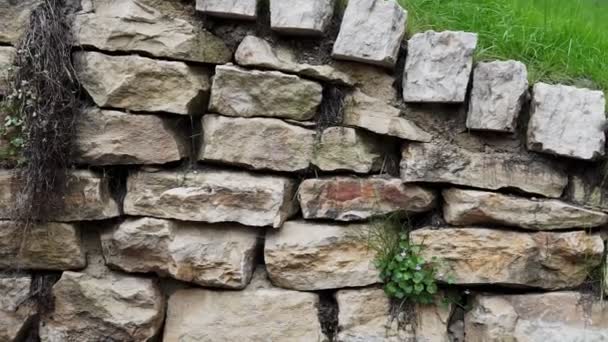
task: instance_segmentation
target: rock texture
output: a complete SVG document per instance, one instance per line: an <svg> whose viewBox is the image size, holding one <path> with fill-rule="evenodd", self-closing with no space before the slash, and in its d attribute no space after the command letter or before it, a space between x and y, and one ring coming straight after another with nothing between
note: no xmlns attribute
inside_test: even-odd
<svg viewBox="0 0 608 342"><path fill-rule="evenodd" d="M530 150L586 160L596 159L604 155L605 141L604 125L606 121L604 113L606 104L603 92L560 85L550 85L542 83L538 83L534 85L527 139L528 146Z"/></svg>
<svg viewBox="0 0 608 342"><path fill-rule="evenodd" d="M279 119L267 118L235 118L209 114L203 117L202 121L203 133L202 144L199 155L199 160L206 161L221 162L239 165L254 169L265 169L279 171L299 171L308 168L312 159L315 139L315 131L287 123Z"/></svg>
<svg viewBox="0 0 608 342"><path fill-rule="evenodd" d="M75 52L74 61L80 82L98 106L103 107L121 108L133 111L156 112L163 112L186 115L200 113L201 109L208 96L210 87L209 74L207 68L190 66L180 62L161 61L134 55L126 56L110 56L95 52Z"/></svg>
<svg viewBox="0 0 608 342"><path fill-rule="evenodd" d="M8 85L9 70L14 60L16 52L15 48L3 46L0 46L0 96L7 94L9 83Z"/></svg>
<svg viewBox="0 0 608 342"><path fill-rule="evenodd" d="M187 172L171 172L165 171L153 173L139 172L130 175L127 184L127 192L124 204L125 213L129 215L179 219L187 221L222 222L236 222L251 226L271 226L278 228L294 211L293 202L295 189L294 181L284 177L256 175L247 172L216 170L203 170Z"/></svg>
<svg viewBox="0 0 608 342"><path fill-rule="evenodd" d="M375 171L379 171L382 166L384 159L384 153L386 146L377 137L365 132L359 131L353 128L343 127L331 127L324 130L321 134L320 139L314 150L314 155L312 163L324 171L346 170L361 173L369 173Z"/></svg>
<svg viewBox="0 0 608 342"><path fill-rule="evenodd" d="M567 193L568 199L578 204L604 211L604 212L608 211L608 193L602 185L603 181L603 176L595 170L592 170L591 177L586 177L586 175L574 175L570 177Z"/></svg>
<svg viewBox="0 0 608 342"><path fill-rule="evenodd" d="M264 257L269 277L274 285L284 288L307 291L349 287L365 286L379 282L378 272L373 265L374 253L368 249L365 238L368 227L364 225L350 225L346 226L327 224L310 223L303 221L289 221L279 230L271 232L267 235L264 253Z"/></svg>
<svg viewBox="0 0 608 342"><path fill-rule="evenodd" d="M472 302L472 310L465 315L465 325L467 341L475 342L496 341L515 341L522 342L545 341L561 341L565 342L586 341L601 341L608 340L608 317L602 303L591 303L592 299L576 292L557 292L553 293L514 295L476 295Z"/></svg>
<svg viewBox="0 0 608 342"><path fill-rule="evenodd" d="M514 154L506 152L500 152L486 153L468 150L454 145L437 144L407 143L402 150L401 175L402 180L406 182L417 182L448 183L494 190L506 188L515 188L530 193L543 195L549 197L560 197L568 182L566 174L553 163L525 154Z"/></svg>
<svg viewBox="0 0 608 342"><path fill-rule="evenodd" d="M395 66L400 45L405 34L407 14L394 0L349 0L344 14L339 34L334 45L332 54L334 58L372 64L391 68Z"/></svg>
<svg viewBox="0 0 608 342"><path fill-rule="evenodd" d="M64 272L61 278L54 286L52 291L55 299L54 311L43 318L43 322L40 327L41 342L86 341L123 341L127 342L150 341L160 330L164 315L164 302L160 290L153 280L128 276L116 273L106 273L103 278L96 278L84 273Z"/></svg>
<svg viewBox="0 0 608 342"><path fill-rule="evenodd" d="M41 0L21 0L17 1L9 0L0 0L0 43L15 45L21 37L26 27L29 22L29 18L32 11L37 5L41 3Z"/></svg>
<svg viewBox="0 0 608 342"><path fill-rule="evenodd" d="M518 118L528 91L528 76L526 67L523 63L515 61L496 61L478 63L474 68L473 82L466 125L468 129L515 133Z"/></svg>
<svg viewBox="0 0 608 342"><path fill-rule="evenodd" d="M20 341L29 328L33 318L36 313L35 307L30 299L30 288L32 281L31 276L23 274L16 274L12 275L0 273L0 341L9 342L15 342Z"/></svg>
<svg viewBox="0 0 608 342"><path fill-rule="evenodd" d="M254 259L258 242L258 233L254 230L233 224L225 225L213 225L165 220L150 218L128 220L111 230L104 233L101 237L106 264L128 272L155 273L161 276L169 276L179 280L195 283L202 286L238 289L244 288L250 281L254 266Z"/></svg>
<svg viewBox="0 0 608 342"><path fill-rule="evenodd" d="M457 103L464 102L472 68L473 56L477 43L477 35L473 33L448 31L442 32L427 31L427 32L415 34L408 42L408 54L404 71L403 86L403 97L405 102L424 102Z"/></svg>
<svg viewBox="0 0 608 342"><path fill-rule="evenodd" d="M552 290L580 286L585 280L590 269L600 264L604 248L602 239L596 235L592 236L582 232L555 233L551 232L528 233L482 228L443 228L437 229L425 228L411 232L411 239L417 244L424 243L425 247L421 255L428 261L434 256L441 260L438 279L444 281L451 279L457 284L499 284L507 286L527 286Z"/></svg>
<svg viewBox="0 0 608 342"><path fill-rule="evenodd" d="M257 17L256 13L258 0L196 0L196 10L212 16L237 19L247 19L251 20Z"/></svg>
<svg viewBox="0 0 608 342"><path fill-rule="evenodd" d="M375 65L344 61L334 60L329 64L335 69L348 75L354 82L357 88L368 95L386 103L398 103L397 91L393 85L394 81L393 75L387 69Z"/></svg>
<svg viewBox="0 0 608 342"><path fill-rule="evenodd" d="M304 219L331 219L342 221L364 220L376 216L399 211L403 211L411 213L422 212L432 209L436 204L434 192L412 184L403 184L400 179L375 177L367 178L336 177L332 178L308 179L302 182L298 191L298 197Z"/></svg>
<svg viewBox="0 0 608 342"><path fill-rule="evenodd" d="M303 35L322 35L332 18L335 5L335 0L270 0L271 28L281 33Z"/></svg>
<svg viewBox="0 0 608 342"><path fill-rule="evenodd" d="M608 214L571 205L558 200L527 199L527 198L505 195L497 193L470 190L450 189L443 191L443 198L445 202L443 209L444 217L448 224L461 226L490 224L512 226L535 230L554 230L576 228L584 229L605 225L608 221Z"/></svg>
<svg viewBox="0 0 608 342"><path fill-rule="evenodd" d="M302 79L294 75L290 75L275 71L268 71L248 70L230 65L216 66L216 72L213 82L210 104L210 111L230 116L251 117L256 116L275 117L298 120L308 120L313 118L322 98L322 87L318 83Z"/></svg>

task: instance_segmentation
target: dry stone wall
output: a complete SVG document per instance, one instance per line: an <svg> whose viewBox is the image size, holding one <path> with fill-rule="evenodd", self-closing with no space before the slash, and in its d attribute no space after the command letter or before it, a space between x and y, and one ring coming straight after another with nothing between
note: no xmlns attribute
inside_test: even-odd
<svg viewBox="0 0 608 342"><path fill-rule="evenodd" d="M350 0L344 11L335 0L83 0L72 15L75 46L72 60L89 103L78 119L74 162L61 211L55 212L48 223L34 225L25 232L11 219L17 187L8 168L0 170L0 342L16 342L35 337L44 342L151 341L177 342L228 341L376 342L383 341L457 342L468 341L608 341L608 304L594 297L600 277L591 271L606 264L608 191L605 185L605 95L600 91L540 83L529 85L525 64L515 61L473 61L478 35L467 32L425 32L406 37L407 12L392 0ZM381 287L375 256L365 237L379 216L406 212L412 225L411 241L424 244L423 257L442 259L437 277L441 290L434 303L415 305L406 326ZM0 0L0 96L6 95L6 79L30 13L40 1ZM40 278L54 274L48 307L40 306ZM455 295L463 300L441 303Z"/></svg>

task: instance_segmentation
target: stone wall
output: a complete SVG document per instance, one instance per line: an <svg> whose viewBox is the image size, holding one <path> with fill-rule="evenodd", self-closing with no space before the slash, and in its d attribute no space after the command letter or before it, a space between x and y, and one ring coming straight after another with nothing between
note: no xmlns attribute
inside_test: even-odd
<svg viewBox="0 0 608 342"><path fill-rule="evenodd" d="M37 333L43 342L118 341L349 341L608 341L608 308L589 292L589 271L605 259L608 196L601 181L605 148L605 101L603 92L562 85L529 84L525 65L515 61L473 61L478 36L474 33L429 31L405 37L407 13L391 0L351 0L344 12L334 0L273 0L258 4L256 0L84 0L72 19L77 47L72 59L90 105L79 119L75 165L67 188L65 210L53 214L52 222L30 228L24 240L10 214L15 198L10 169L0 171L0 341L13 342ZM415 321L405 328L390 320L391 303L382 290L372 251L361 236L374 216L406 211L414 224L413 241L424 243L423 256L443 259L439 280L442 293L456 293L465 299L460 303L417 305ZM29 13L39 1L0 0L0 76L5 76ZM39 280L54 274L51 309L38 313Z"/></svg>

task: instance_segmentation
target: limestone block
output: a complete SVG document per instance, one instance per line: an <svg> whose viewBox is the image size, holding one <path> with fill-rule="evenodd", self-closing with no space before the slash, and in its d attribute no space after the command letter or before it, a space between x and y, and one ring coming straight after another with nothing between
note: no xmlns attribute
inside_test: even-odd
<svg viewBox="0 0 608 342"><path fill-rule="evenodd" d="M322 35L332 19L335 4L335 0L270 0L271 28L276 31L287 34L308 35Z"/></svg>
<svg viewBox="0 0 608 342"><path fill-rule="evenodd" d="M9 82L9 69L13 63L16 53L15 48L11 47L4 46L0 46L0 96L7 94L8 90Z"/></svg>
<svg viewBox="0 0 608 342"><path fill-rule="evenodd" d="M40 0L21 0L17 1L9 0L0 0L0 43L16 45L23 34L29 22L30 14L42 1Z"/></svg>
<svg viewBox="0 0 608 342"><path fill-rule="evenodd" d="M331 127L324 130L321 134L320 140L315 146L312 163L324 171L330 171L345 170L360 173L368 173L378 171L381 169L385 156L382 150L386 151L386 145L375 136L366 132L346 127Z"/></svg>
<svg viewBox="0 0 608 342"><path fill-rule="evenodd" d="M0 273L0 341L9 342L17 342L29 328L36 311L34 304L30 299L30 288L32 281L31 276L23 274L16 274Z"/></svg>
<svg viewBox="0 0 608 342"><path fill-rule="evenodd" d="M408 51L403 80L403 97L405 102L420 102L459 103L464 102L471 72L474 52L477 44L477 35L473 33L448 31L440 32L429 31L422 33L418 33L411 37L408 43Z"/></svg>
<svg viewBox="0 0 608 342"><path fill-rule="evenodd" d="M588 177L588 175L574 175L570 176L567 194L568 199L578 204L600 210L605 212L608 211L608 192L603 185L603 177L601 172L597 173L598 170L591 170L595 172L591 172L592 177ZM600 169L604 166L600 164Z"/></svg>
<svg viewBox="0 0 608 342"><path fill-rule="evenodd" d="M530 150L561 156L587 160L596 159L604 155L605 143L604 125L606 121L604 112L606 103L603 92L560 85L551 85L543 83L534 84L530 118L528 126L527 143Z"/></svg>
<svg viewBox="0 0 608 342"><path fill-rule="evenodd" d="M236 19L246 19L251 20L256 19L257 15L256 13L257 7L257 0L196 0L196 10L212 16Z"/></svg>
<svg viewBox="0 0 608 342"><path fill-rule="evenodd" d="M386 103L397 103L397 92L394 86L395 80L392 73L384 68L374 65L353 62L333 60L330 64L333 68L350 76L357 88L367 95L373 97Z"/></svg>

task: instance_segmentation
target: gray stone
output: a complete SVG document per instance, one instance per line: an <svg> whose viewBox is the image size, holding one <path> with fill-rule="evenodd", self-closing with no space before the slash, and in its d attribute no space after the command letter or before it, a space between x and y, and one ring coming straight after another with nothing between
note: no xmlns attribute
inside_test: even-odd
<svg viewBox="0 0 608 342"><path fill-rule="evenodd" d="M407 12L393 0L350 0L345 11L339 34L333 48L332 56L337 59L361 62L392 68L396 63L399 50L406 28Z"/></svg>
<svg viewBox="0 0 608 342"><path fill-rule="evenodd" d="M13 63L14 59L16 55L16 51L14 48L5 46L0 46L0 96L7 94L9 83L9 70Z"/></svg>
<svg viewBox="0 0 608 342"><path fill-rule="evenodd" d="M196 10L212 16L236 19L245 19L252 20L258 17L256 13L258 0L196 0Z"/></svg>
<svg viewBox="0 0 608 342"><path fill-rule="evenodd" d="M471 96L466 124L468 129L504 132L515 132L518 117L527 95L528 87L528 76L526 67L523 63L515 61L495 61L486 63L480 63L475 66Z"/></svg>
<svg viewBox="0 0 608 342"><path fill-rule="evenodd" d="M608 211L608 192L603 185L604 177L602 176L603 172L599 170L592 170L592 177L588 177L588 175L574 175L570 176L567 194L568 199L578 204L588 207L606 212ZM600 164L600 168L604 167Z"/></svg>
<svg viewBox="0 0 608 342"><path fill-rule="evenodd" d="M308 35L322 35L324 31L331 21L335 4L335 0L270 0L271 28L276 31L287 34Z"/></svg>
<svg viewBox="0 0 608 342"><path fill-rule="evenodd" d="M299 171L308 168L313 155L313 150L315 138L315 131L289 124L279 119L267 118L250 118L228 117L212 114L204 115L202 120L203 134L202 144L198 160L207 161L216 161L244 166L254 169L263 169L279 171Z"/></svg>
<svg viewBox="0 0 608 342"><path fill-rule="evenodd" d="M16 1L12 0L0 0L0 43L16 45L23 34L29 22L30 14L42 1L40 0L20 0Z"/></svg>
<svg viewBox="0 0 608 342"><path fill-rule="evenodd" d="M390 71L378 66L353 62L333 60L329 65L337 70L348 75L354 82L355 86L365 94L385 102L394 104L398 103L397 91L393 85L395 80Z"/></svg>
<svg viewBox="0 0 608 342"><path fill-rule="evenodd" d="M110 56L95 52L75 52L74 61L80 82L99 107L121 108L133 111L158 112L165 112L184 115L200 113L208 96L210 88L209 71L203 67L189 66L182 62L161 61L134 55L126 56Z"/></svg>
<svg viewBox="0 0 608 342"><path fill-rule="evenodd" d="M315 115L322 98L322 87L318 83L302 79L294 75L290 75L275 71L268 71L248 70L230 65L216 66L216 72L213 82L210 104L210 111L230 116L250 117L259 116L284 118L302 121L312 119Z"/></svg>
<svg viewBox="0 0 608 342"><path fill-rule="evenodd" d="M294 181L286 177L261 175L244 172L208 169L199 171L181 172L160 171L155 173L137 172L130 175L127 182L127 192L124 203L125 214L136 216L149 216L161 218L170 218L187 221L200 221L213 223L222 222L236 222L251 226L267 226L280 227L285 220L294 213L294 198L295 186Z"/></svg>
<svg viewBox="0 0 608 342"><path fill-rule="evenodd" d="M320 140L315 146L312 163L324 171L332 171L345 170L360 173L367 173L379 171L383 164L384 158L383 147L386 151L386 144L384 144L375 136L366 132L359 131L353 128L343 127L331 127L324 130L321 134Z"/></svg>
<svg viewBox="0 0 608 342"><path fill-rule="evenodd" d="M411 37L408 43L408 53L404 70L403 87L403 97L405 102L423 102L456 103L464 102L471 72L474 52L477 44L477 35L473 33L448 31L440 32L428 31L423 33L418 33Z"/></svg>
<svg viewBox="0 0 608 342"><path fill-rule="evenodd" d="M593 160L605 155L605 138L604 127L606 122L605 113L606 102L603 92L561 85L550 85L542 83L534 84L530 118L528 126L527 143L530 150L562 156L588 160Z"/></svg>
<svg viewBox="0 0 608 342"><path fill-rule="evenodd" d="M31 276L23 274L6 274L0 273L0 341L7 342L18 342L30 327L36 312L35 305L31 299L30 290L32 280Z"/></svg>
<svg viewBox="0 0 608 342"><path fill-rule="evenodd" d="M138 219L129 219L111 230L104 232L101 237L106 263L127 272L155 273L161 276L169 276L179 280L195 283L202 286L236 289L242 289L249 283L253 270L255 257L259 239L257 231L234 224L214 225L173 221L151 218L142 218Z"/></svg>

